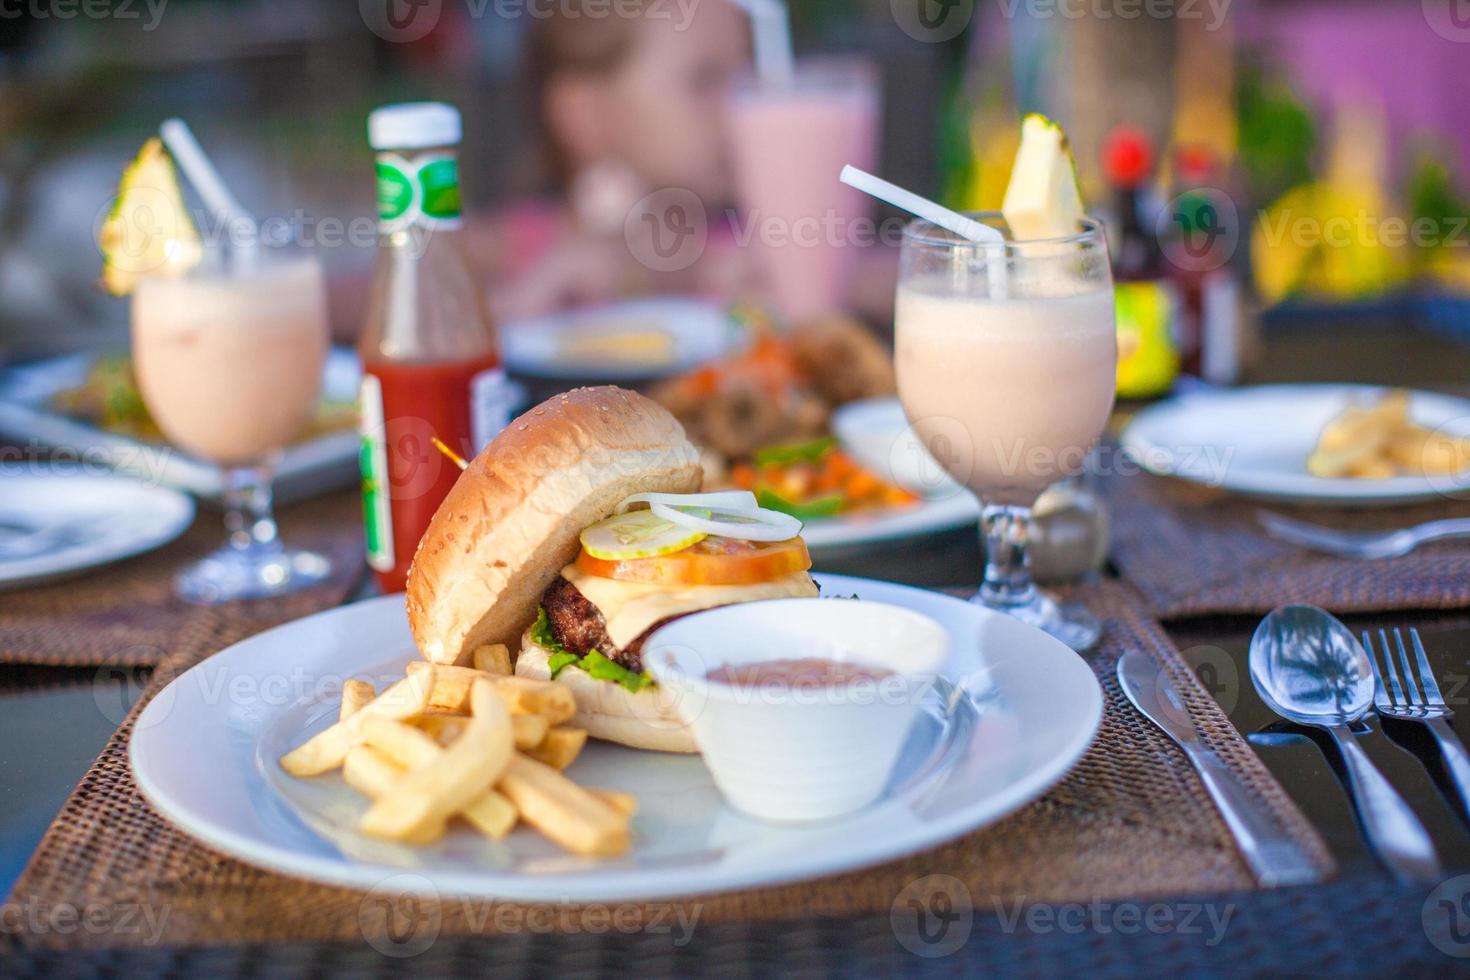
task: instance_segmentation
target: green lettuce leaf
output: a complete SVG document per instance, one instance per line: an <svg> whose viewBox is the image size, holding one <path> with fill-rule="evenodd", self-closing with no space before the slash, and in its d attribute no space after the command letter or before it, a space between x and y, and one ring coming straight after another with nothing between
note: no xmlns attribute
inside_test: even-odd
<svg viewBox="0 0 1470 980"><path fill-rule="evenodd" d="M537 618L531 629L531 640L548 652L548 666L553 680L565 669L575 666L596 679L617 683L632 693L636 693L655 684L649 673L633 672L611 660L595 649L589 650L582 658L567 649L552 635L547 614L544 607L538 607Z"/></svg>

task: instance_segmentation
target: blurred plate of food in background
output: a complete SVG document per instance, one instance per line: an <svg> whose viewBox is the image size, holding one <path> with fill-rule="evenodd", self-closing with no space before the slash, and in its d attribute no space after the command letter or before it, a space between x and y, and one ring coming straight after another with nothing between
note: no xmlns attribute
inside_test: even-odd
<svg viewBox="0 0 1470 980"><path fill-rule="evenodd" d="M1123 447L1140 466L1152 472L1247 495L1276 500L1352 506L1389 505L1470 493L1470 400L1430 392L1394 390L1368 385L1300 384L1197 392L1160 402L1141 411L1122 434Z"/></svg>
<svg viewBox="0 0 1470 980"><path fill-rule="evenodd" d="M925 448L910 425L898 397L884 397L854 401L840 407L832 414L831 427L842 447L859 463L888 481L922 497L933 498L957 492L962 489Z"/></svg>
<svg viewBox="0 0 1470 980"><path fill-rule="evenodd" d="M848 407L885 399L896 402L892 359L885 346L860 324L840 315L798 323L785 333L757 324L745 349L663 382L649 392L676 415L704 454L706 490L735 488L752 491L764 507L792 514L804 522L803 538L815 549L908 537L960 526L976 521L979 507L951 481L935 482L932 488L897 480L892 469L863 447L849 444L834 429Z"/></svg>
<svg viewBox="0 0 1470 980"><path fill-rule="evenodd" d="M48 451L209 498L218 498L223 487L220 468L169 445L144 406L127 354L75 354L13 367L0 372L0 434L29 443L22 448L42 455ZM325 367L321 403L309 430L284 450L276 468L275 492L278 499L299 499L354 485L358 478L358 443L355 402L360 373L359 360L351 350L333 349Z"/></svg>
<svg viewBox="0 0 1470 980"><path fill-rule="evenodd" d="M679 297L652 297L503 323L500 328L502 355L509 371L530 377L595 381L626 381L663 377L726 354L738 344L742 331L723 306L714 303Z"/></svg>
<svg viewBox="0 0 1470 980"><path fill-rule="evenodd" d="M56 579L154 549L177 538L193 522L194 503L187 495L168 488L110 474L85 472L81 463L75 461L0 465L0 589L9 589Z"/></svg>

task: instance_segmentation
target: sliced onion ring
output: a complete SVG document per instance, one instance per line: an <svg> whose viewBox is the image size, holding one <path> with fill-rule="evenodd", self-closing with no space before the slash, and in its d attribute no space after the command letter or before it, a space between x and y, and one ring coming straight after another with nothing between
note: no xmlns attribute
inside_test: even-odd
<svg viewBox="0 0 1470 980"><path fill-rule="evenodd" d="M656 503L678 506L710 507L729 512L744 512L760 510L754 493L742 490L731 490L714 492L681 494L673 493L647 492L634 494L621 501L613 513L618 514L626 512L639 503L647 503L651 507Z"/></svg>
<svg viewBox="0 0 1470 980"><path fill-rule="evenodd" d="M783 541L798 536L802 528L802 523L790 515L762 508L734 510L715 508L699 507L699 513L690 512L691 504L672 505L657 501L650 505L656 515L667 520L708 534L749 541Z"/></svg>

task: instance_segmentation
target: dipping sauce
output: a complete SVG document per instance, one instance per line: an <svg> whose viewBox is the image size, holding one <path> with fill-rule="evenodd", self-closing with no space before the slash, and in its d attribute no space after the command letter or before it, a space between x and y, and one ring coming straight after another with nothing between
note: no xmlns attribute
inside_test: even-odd
<svg viewBox="0 0 1470 980"><path fill-rule="evenodd" d="M894 672L883 668L872 667L822 658L811 657L796 659L783 659L736 665L724 665L708 672L706 676L708 680L732 685L753 686L832 687L861 682L871 682L894 676Z"/></svg>

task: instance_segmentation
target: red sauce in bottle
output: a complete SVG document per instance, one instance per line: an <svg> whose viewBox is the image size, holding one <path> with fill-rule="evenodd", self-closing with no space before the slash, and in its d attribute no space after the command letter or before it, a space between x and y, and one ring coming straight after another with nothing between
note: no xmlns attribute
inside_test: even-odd
<svg viewBox="0 0 1470 980"><path fill-rule="evenodd" d="M479 447L475 444L472 399L475 378L498 367L498 358L493 355L460 362L419 364L383 361L364 364L365 373L377 379L382 401L391 545L391 566L381 559L373 564L381 588L386 592L403 591L411 558L432 517L461 473L457 465L435 448L431 440L437 437L463 458L473 458Z"/></svg>

